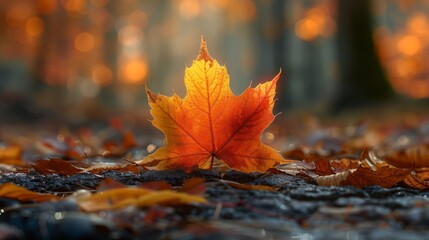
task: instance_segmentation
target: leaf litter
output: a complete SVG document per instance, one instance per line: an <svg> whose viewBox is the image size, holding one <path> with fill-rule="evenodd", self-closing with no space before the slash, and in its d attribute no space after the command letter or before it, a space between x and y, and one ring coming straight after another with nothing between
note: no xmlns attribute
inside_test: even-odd
<svg viewBox="0 0 429 240"><path fill-rule="evenodd" d="M153 117L152 123L166 134L166 144L163 149L159 139L137 133L138 126L128 128L121 118L116 117L100 128L81 127L52 131L50 136L9 133L3 127L0 136L0 220L6 224L4 232L27 238L44 239L70 234L78 223L85 223L87 227L75 239L89 237L117 238L144 237L188 239L186 236L208 238L212 235L250 238L311 236L315 239L323 239L328 236L347 237L352 229L357 236L373 239L382 237L421 236L428 234L424 224L428 220L426 210L429 205L429 137L429 122L427 116L404 124L400 117L397 124L391 119L388 123L361 121L347 125L323 125L313 117L301 116L299 121L287 115L268 127L274 118L272 113L277 75L273 80L248 89L240 96L231 95L226 67L221 66L209 55L203 40L199 57L184 75L189 94L182 100L178 96L166 97L148 91ZM204 122L210 122L204 128L213 128L207 136L197 131L190 134L166 129L159 119L163 100L176 106L188 108L201 117L201 122L192 122L192 126L203 126ZM243 105L255 101L263 107L255 110L263 122L252 123L252 116L239 120L230 119L238 109L244 109ZM192 84L200 74L208 75L206 86L210 85L210 81L216 82L213 89L205 88L207 93L218 93L220 98L215 101ZM220 125L209 116L218 115L216 101L232 116L223 117ZM230 130L239 134L228 137L228 125L235 126L238 120L239 125L254 131L242 133L240 128ZM276 138L273 144L279 151L261 142L267 132ZM233 157L229 151L237 156L250 152L263 154L256 157ZM188 112L174 112L178 120L189 119ZM195 94L201 94L195 99L206 100L204 105L193 105ZM209 141L189 140L198 136ZM225 92L230 100L220 100ZM255 92L265 97L253 99ZM180 141L195 147L185 148ZM194 155L198 158L188 158L182 154ZM381 233L374 225L384 229ZM225 130L220 134L219 125Z"/></svg>

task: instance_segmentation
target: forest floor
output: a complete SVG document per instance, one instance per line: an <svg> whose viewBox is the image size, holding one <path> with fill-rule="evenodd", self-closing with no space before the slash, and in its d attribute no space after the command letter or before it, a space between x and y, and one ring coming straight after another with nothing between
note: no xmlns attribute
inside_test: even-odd
<svg viewBox="0 0 429 240"><path fill-rule="evenodd" d="M401 182L389 188L377 186L321 186L311 177L273 170L263 173L244 173L221 167L210 170L198 170L188 173L179 170L155 171L142 168L125 168L122 164L143 157L162 143L162 139L147 121L127 116L119 120L115 118L107 122L89 122L65 126L51 123L25 124L5 123L0 125L0 184L12 183L34 192L59 196L62 200L40 202L27 199L23 201L0 192L0 239L226 239L353 239L425 239L429 234L429 190L412 188ZM329 157L344 156L344 149L354 149L345 153L358 159L360 150L368 146L383 150L394 150L429 142L429 117L426 111L411 111L399 113L395 110L390 112L370 111L364 116L356 113L337 118L328 118L322 121L308 114L298 114L278 117L273 124L262 136L262 140L276 148L287 158L297 153L293 151L299 149L301 154L310 152ZM208 202L181 204L154 204L143 207L129 206L123 208L98 211L82 211L77 195L96 191L109 179L111 187L121 183L128 186L140 186L146 183L156 183L155 188L162 187L162 181L175 191L179 189L187 179L201 179L198 191ZM60 159L84 168L105 161L110 164L122 162L118 171L100 168L96 171L66 172L44 171L37 168L37 160ZM19 146L19 159L26 163L26 167L21 167L22 161L10 169L5 151L14 146ZM74 159L77 155L88 150L72 144L67 139L80 139L87 147L103 155ZM111 156L104 158L106 150Z"/></svg>
<svg viewBox="0 0 429 240"><path fill-rule="evenodd" d="M0 236L7 236L11 239L189 239L423 239L429 235L429 192L400 187L386 188L372 186L361 189L348 186L338 186L326 187L307 182L300 178L281 174L247 174L231 171L221 174L210 171L198 171L188 174L178 171L147 171L139 174L108 171L101 174L79 174L67 177L54 174L49 175L12 173L2 175L0 179L1 183L12 182L31 190L42 192L69 193L81 189L95 189L102 179L112 178L128 185L134 185L150 181L165 181L174 186L182 184L185 179L197 176L205 179L205 195L208 200L208 204L192 204L176 206L152 206L148 208L129 207L118 210L104 211L96 213L83 213L72 199L63 201L34 204L25 204L12 199L0 198L0 206L4 209L0 217ZM235 188L220 179L241 183L272 186L276 190L256 190Z"/></svg>

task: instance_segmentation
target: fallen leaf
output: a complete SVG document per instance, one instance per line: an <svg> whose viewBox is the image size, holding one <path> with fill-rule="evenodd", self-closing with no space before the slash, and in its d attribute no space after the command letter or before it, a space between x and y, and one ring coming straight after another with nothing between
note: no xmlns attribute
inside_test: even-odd
<svg viewBox="0 0 429 240"><path fill-rule="evenodd" d="M315 167L316 168L312 171L315 173L322 176L335 174L335 173L332 168L331 165L330 161L326 159L319 159L314 161Z"/></svg>
<svg viewBox="0 0 429 240"><path fill-rule="evenodd" d="M256 190L271 191L275 191L276 189L274 187L266 185L258 185L244 184L232 181L226 180L219 180L222 182L227 184L232 187L239 189L246 190Z"/></svg>
<svg viewBox="0 0 429 240"><path fill-rule="evenodd" d="M17 200L26 202L27 201L42 202L60 199L62 198L52 194L43 194L35 192L28 190L27 189L16 185L12 183L6 183L1 185L0 186L0 197L3 197Z"/></svg>
<svg viewBox="0 0 429 240"><path fill-rule="evenodd" d="M134 188L131 187L127 188L113 189L102 192L96 193L87 197L81 197L76 199L78 204L82 210L89 212L93 212L105 210L113 210L123 208L129 206L146 207L156 205L174 205L194 203L204 203L207 201L204 197L168 190L155 191L143 188Z"/></svg>
<svg viewBox="0 0 429 240"><path fill-rule="evenodd" d="M386 162L397 167L404 168L412 168L410 169L424 168L429 167L429 145L419 145L421 146L417 146L413 147L400 151L388 156L385 158Z"/></svg>
<svg viewBox="0 0 429 240"><path fill-rule="evenodd" d="M330 165L335 173L340 173L351 169L355 169L359 167L359 161L354 159L344 158L337 160L332 160L330 161Z"/></svg>
<svg viewBox="0 0 429 240"><path fill-rule="evenodd" d="M104 191L109 189L113 189L122 188L126 187L126 185L113 179L114 178L107 178L102 181L101 181L97 187L97 191Z"/></svg>
<svg viewBox="0 0 429 240"><path fill-rule="evenodd" d="M140 173L139 166L138 166L131 164L121 164L101 163L95 163L97 164L93 164L87 168L84 169L84 172L89 172L97 174L101 173L105 171L112 171L125 172Z"/></svg>
<svg viewBox="0 0 429 240"><path fill-rule="evenodd" d="M212 168L214 159L221 159L231 168L245 172L264 171L278 164L287 162L276 150L262 143L260 137L263 131L274 119L272 112L276 90L276 86L280 73L272 80L258 85L254 88L249 87L239 96L234 96L229 86L229 77L225 66L220 66L216 60L212 59L208 52L204 38L202 38L199 56L192 66L185 71L185 84L188 92L183 100L177 94L169 97L160 94L156 94L147 89L148 100L153 118L152 124L164 133L166 146L159 149L144 159L138 162L147 167L153 167L158 170L167 169L182 169L189 171L195 168Z"/></svg>
<svg viewBox="0 0 429 240"><path fill-rule="evenodd" d="M54 155L57 157L80 160L86 157L81 147L76 145L77 139L71 136L66 136L60 135L55 138L50 137L42 139L36 142L35 146L37 150L46 155Z"/></svg>
<svg viewBox="0 0 429 240"><path fill-rule="evenodd" d="M338 186L342 185L342 182L345 181L350 174L356 170L354 169L350 170L346 170L343 172L335 173L328 175L315 177L317 178L315 179L318 185L325 186Z"/></svg>
<svg viewBox="0 0 429 240"><path fill-rule="evenodd" d="M269 169L269 172L276 174L280 173L289 175L302 177L307 179L310 180L319 176L311 171L314 170L315 166L314 162L300 161L297 162L289 164L285 164L279 165L274 168Z"/></svg>
<svg viewBox="0 0 429 240"><path fill-rule="evenodd" d="M37 162L33 164L33 168L39 173L44 175L53 174L57 174L61 175L70 176L76 174L81 173L83 169L78 168L72 165L72 164L65 160L53 158L53 159L44 160L40 160L36 161Z"/></svg>
<svg viewBox="0 0 429 240"><path fill-rule="evenodd" d="M368 167L360 166L352 173L348 175L346 180L342 182L342 185L351 185L358 188L362 188L367 186L376 185L386 188L391 187L404 179L410 172L410 170L387 166L384 166L374 170Z"/></svg>
<svg viewBox="0 0 429 240"><path fill-rule="evenodd" d="M179 189L180 192L183 192L196 195L202 195L205 191L206 187L205 184L205 180L204 178L196 177L192 177L194 178L187 179L185 180L183 185L182 188Z"/></svg>
<svg viewBox="0 0 429 240"><path fill-rule="evenodd" d="M425 169L420 169L417 171L413 171L404 179L404 183L410 187L422 190L427 189L429 188L429 169L427 168Z"/></svg>
<svg viewBox="0 0 429 240"><path fill-rule="evenodd" d="M14 145L10 145L12 146L0 146L0 164L18 165L21 166L26 165L26 164L22 159L21 157L22 151L21 147Z"/></svg>

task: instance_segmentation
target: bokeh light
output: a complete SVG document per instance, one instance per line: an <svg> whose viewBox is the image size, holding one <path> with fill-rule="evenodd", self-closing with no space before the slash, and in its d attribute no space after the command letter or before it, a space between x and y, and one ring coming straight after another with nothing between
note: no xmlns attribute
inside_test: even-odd
<svg viewBox="0 0 429 240"><path fill-rule="evenodd" d="M27 34L34 37L39 35L43 32L44 28L44 24L42 20L40 18L36 17L32 17L26 21L25 28Z"/></svg>
<svg viewBox="0 0 429 240"><path fill-rule="evenodd" d="M381 61L386 69L390 81L395 90L413 98L425 98L429 97L429 64L427 64L427 55L429 52L429 25L426 15L420 11L415 11L408 17L403 25L394 31L389 30L381 26L375 31L374 36Z"/></svg>
<svg viewBox="0 0 429 240"><path fill-rule="evenodd" d="M36 0L37 4L37 10L42 14L46 14L46 15L54 13L55 10L56 12L57 6L57 0Z"/></svg>
<svg viewBox="0 0 429 240"><path fill-rule="evenodd" d="M74 41L75 47L78 51L83 52L87 52L91 51L94 47L95 45L95 41L94 37L91 33L85 32L81 32L76 36Z"/></svg>
<svg viewBox="0 0 429 240"><path fill-rule="evenodd" d="M297 22L295 26L295 33L297 37L305 41L311 41L319 38L320 37L328 37L334 34L336 30L336 24L330 15L328 10L324 7L312 7L305 12L304 17Z"/></svg>
<svg viewBox="0 0 429 240"><path fill-rule="evenodd" d="M110 68L104 64L100 64L97 64L92 67L92 79L94 83L100 86L104 87L110 85L112 81L113 76L112 72Z"/></svg>
<svg viewBox="0 0 429 240"><path fill-rule="evenodd" d="M148 74L148 67L147 62L140 58L135 58L133 59L128 59L121 63L120 68L120 76L121 81L125 83L130 84L142 83L146 78Z"/></svg>
<svg viewBox="0 0 429 240"><path fill-rule="evenodd" d="M412 35L405 35L407 36L402 36L399 40L397 46L399 51L404 54L407 55L414 55L420 51L422 46L418 38Z"/></svg>

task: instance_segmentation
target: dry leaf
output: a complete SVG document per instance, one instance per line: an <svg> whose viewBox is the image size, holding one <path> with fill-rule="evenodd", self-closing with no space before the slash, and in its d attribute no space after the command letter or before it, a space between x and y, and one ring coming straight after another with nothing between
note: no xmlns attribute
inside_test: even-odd
<svg viewBox="0 0 429 240"><path fill-rule="evenodd" d="M340 186L343 181L345 181L350 174L356 170L354 169L350 170L347 170L343 172L331 174L332 175L328 175L316 177L316 182L319 184L317 185L326 186Z"/></svg>
<svg viewBox="0 0 429 240"><path fill-rule="evenodd" d="M113 189L122 188L126 187L126 185L113 179L114 178L107 178L102 181L101 181L97 187L97 191L104 191L109 189Z"/></svg>
<svg viewBox="0 0 429 240"><path fill-rule="evenodd" d="M331 165L330 161L326 159L319 159L314 161L315 167L313 171L315 173L321 176L330 175L335 174L335 173L332 168Z"/></svg>
<svg viewBox="0 0 429 240"><path fill-rule="evenodd" d="M424 168L429 167L429 145L420 145L422 146L417 146L409 148L391 155L385 158L386 162L397 167L404 168L412 168L410 169Z"/></svg>
<svg viewBox="0 0 429 240"><path fill-rule="evenodd" d="M429 187L429 169L427 168L425 169L419 169L418 171L414 171L409 174L404 180L404 183L413 188L419 189L421 190L428 189Z"/></svg>
<svg viewBox="0 0 429 240"><path fill-rule="evenodd" d="M22 166L27 164L21 159L22 150L21 147L14 145L10 145L12 146L0 146L0 164L18 165Z"/></svg>
<svg viewBox="0 0 429 240"><path fill-rule="evenodd" d="M0 197L2 197L14 199L21 201L28 201L41 202L61 199L61 198L55 195L49 194L43 194L35 192L28 190L27 189L16 185L12 183L7 183L0 185Z"/></svg>
<svg viewBox="0 0 429 240"><path fill-rule="evenodd" d="M60 159L51 159L47 160L38 160L34 165L33 163L33 168L39 173L45 175L52 174L56 174L68 176L80 173L82 172L82 169L76 167L67 161Z"/></svg>
<svg viewBox="0 0 429 240"><path fill-rule="evenodd" d="M297 162L289 164L284 164L277 166L274 168L269 169L269 172L276 174L280 174L279 173L306 178L309 180L317 177L319 176L311 171L315 168L315 166L314 162L300 161Z"/></svg>
<svg viewBox="0 0 429 240"><path fill-rule="evenodd" d="M176 192L169 190L154 191L149 189L141 188L129 188L113 189L102 192L96 193L87 197L76 198L81 209L88 212L92 212L106 210L111 210L123 208L129 206L146 207L156 205L173 205L195 203L205 203L206 199L203 197L184 193Z"/></svg>
<svg viewBox="0 0 429 240"><path fill-rule="evenodd" d="M354 172L349 175L346 180L342 182L342 185L351 185L358 188L362 188L367 186L376 185L386 188L391 187L404 179L410 172L410 170L397 168L396 167L384 166L377 169L375 171L368 167L360 166Z"/></svg>
<svg viewBox="0 0 429 240"><path fill-rule="evenodd" d="M229 77L225 66L220 66L216 60L212 59L208 52L204 38L202 38L199 56L192 66L185 71L185 83L187 90L187 94L183 100L177 94L169 97L146 90L153 119L152 124L164 133L166 146L157 150L139 163L145 166L160 169L182 169L189 171L195 168L211 168L215 158L223 160L230 168L246 172L264 171L278 164L287 162L276 150L262 143L259 138L263 131L274 119L272 112L276 90L276 84L280 74L270 81L260 84L254 88L249 87L239 96L234 96L229 86Z"/></svg>
<svg viewBox="0 0 429 240"><path fill-rule="evenodd" d="M102 163L98 163L96 164L92 164L90 167L86 168L85 168L84 172L89 172L93 173L98 174L105 171L112 171L125 172L129 172L136 173L136 174L140 172L139 167L138 165L128 164L120 164Z"/></svg>
<svg viewBox="0 0 429 240"><path fill-rule="evenodd" d="M271 191L275 191L275 188L270 186L264 185L258 185L242 184L237 182L226 180L221 180L221 182L225 183L232 187L239 189L246 190L258 190Z"/></svg>
<svg viewBox="0 0 429 240"><path fill-rule="evenodd" d="M331 160L330 163L331 167L335 173L340 173L351 169L355 169L359 167L359 163L360 161L353 159L345 158L341 158L343 159L335 160Z"/></svg>
<svg viewBox="0 0 429 240"><path fill-rule="evenodd" d="M205 180L204 178L196 177L192 177L194 178L186 179L181 189L178 191L196 195L202 195L205 191L206 187L205 184Z"/></svg>

